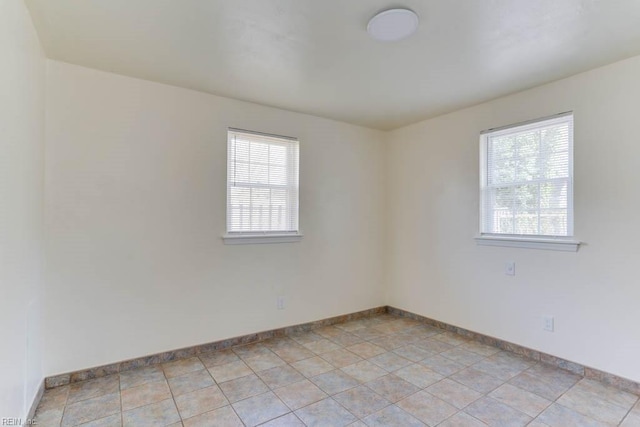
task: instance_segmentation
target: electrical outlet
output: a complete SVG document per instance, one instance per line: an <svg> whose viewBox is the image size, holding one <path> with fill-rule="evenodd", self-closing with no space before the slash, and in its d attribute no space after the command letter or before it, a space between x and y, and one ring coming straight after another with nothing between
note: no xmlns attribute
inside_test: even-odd
<svg viewBox="0 0 640 427"><path fill-rule="evenodd" d="M543 321L543 330L551 332L555 331L554 330L554 317L550 315L546 315L542 317Z"/></svg>
<svg viewBox="0 0 640 427"><path fill-rule="evenodd" d="M505 264L505 274L511 276L515 276L515 262L511 261L506 263Z"/></svg>
<svg viewBox="0 0 640 427"><path fill-rule="evenodd" d="M277 309L279 310L283 310L285 307L285 297L283 296L278 296L277 299Z"/></svg>

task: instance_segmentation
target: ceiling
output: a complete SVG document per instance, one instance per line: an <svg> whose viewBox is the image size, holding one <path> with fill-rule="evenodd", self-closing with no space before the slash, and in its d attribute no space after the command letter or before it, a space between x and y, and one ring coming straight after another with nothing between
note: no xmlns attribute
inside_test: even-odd
<svg viewBox="0 0 640 427"><path fill-rule="evenodd" d="M47 55L54 59L107 71L386 130L394 128L640 54L640 0L402 0L398 3L394 0L26 0ZM377 11L400 6L414 10L422 18L417 33L408 39L393 43L374 42L366 32L366 23Z"/></svg>

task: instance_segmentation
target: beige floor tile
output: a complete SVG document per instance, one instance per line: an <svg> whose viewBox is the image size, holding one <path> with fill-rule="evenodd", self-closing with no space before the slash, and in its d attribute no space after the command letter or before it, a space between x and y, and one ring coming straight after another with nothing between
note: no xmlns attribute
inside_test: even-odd
<svg viewBox="0 0 640 427"><path fill-rule="evenodd" d="M284 348L293 345L298 344L290 338L285 336L277 337L262 341L263 345L272 351L275 349Z"/></svg>
<svg viewBox="0 0 640 427"><path fill-rule="evenodd" d="M370 362L366 360L364 360L344 367L340 369L348 375L363 383L365 383L386 375L387 375L387 371Z"/></svg>
<svg viewBox="0 0 640 427"><path fill-rule="evenodd" d="M305 380L282 387L274 390L275 394L293 411L313 403L317 402L326 398L327 394L308 380Z"/></svg>
<svg viewBox="0 0 640 427"><path fill-rule="evenodd" d="M173 398L166 380L161 381L157 381L126 389L121 392L122 406L122 410L124 411L168 399Z"/></svg>
<svg viewBox="0 0 640 427"><path fill-rule="evenodd" d="M339 368L353 364L363 360L361 357L345 349L339 349L322 354L321 357L335 367Z"/></svg>
<svg viewBox="0 0 640 427"><path fill-rule="evenodd" d="M119 375L111 375L104 377L85 381L74 383L69 386L69 392L67 400L68 404L105 395L119 392Z"/></svg>
<svg viewBox="0 0 640 427"><path fill-rule="evenodd" d="M388 335L383 337L375 339L370 341L370 343L380 347L387 351L389 351L408 345L407 340L397 335ZM413 340L410 344L414 344Z"/></svg>
<svg viewBox="0 0 640 427"><path fill-rule="evenodd" d="M131 410L122 413L124 427L162 427L171 425L180 421L180 417L178 413L177 409L173 400L168 399L163 401Z"/></svg>
<svg viewBox="0 0 640 427"><path fill-rule="evenodd" d="M413 344L404 346L394 349L393 352L413 362L418 362L435 354L417 346Z"/></svg>
<svg viewBox="0 0 640 427"><path fill-rule="evenodd" d="M305 347L316 354L320 354L325 353L336 350L342 347L336 343L331 341L327 339L322 339L304 344L304 348Z"/></svg>
<svg viewBox="0 0 640 427"><path fill-rule="evenodd" d="M35 416L36 425L40 427L44 426L49 427L59 427L61 423L63 414L64 408L52 408L44 410L43 411L39 407L36 411Z"/></svg>
<svg viewBox="0 0 640 427"><path fill-rule="evenodd" d="M331 364L318 356L314 357L295 362L291 364L294 368L307 377L312 377L334 369L334 368Z"/></svg>
<svg viewBox="0 0 640 427"><path fill-rule="evenodd" d="M420 388L393 374L389 374L374 380L366 383L365 385L384 398L393 403L395 403L404 398L419 391Z"/></svg>
<svg viewBox="0 0 640 427"><path fill-rule="evenodd" d="M591 427L604 427L608 425L581 414L571 409L555 403L550 406L535 419L551 427L566 427L570 426Z"/></svg>
<svg viewBox="0 0 640 427"><path fill-rule="evenodd" d="M615 395L612 399L608 399L607 391L604 386L596 387L596 390L591 390L583 386L581 388L582 382L580 382L563 394L557 401L557 403L574 410L584 415L602 422L612 424L619 424L626 415L635 401L622 407L612 402L613 400L619 403L624 400L624 396L619 398ZM600 389L600 394L595 393L597 389Z"/></svg>
<svg viewBox="0 0 640 427"><path fill-rule="evenodd" d="M400 331L404 328L404 326L400 324L392 322L374 326L372 328L382 333L387 335L396 333Z"/></svg>
<svg viewBox="0 0 640 427"><path fill-rule="evenodd" d="M391 426L414 427L422 427L426 425L396 405L389 405L383 409L368 416L364 420L367 426L374 427L387 427Z"/></svg>
<svg viewBox="0 0 640 427"><path fill-rule="evenodd" d="M244 425L231 406L225 406L209 412L204 413L194 417L183 420L184 427L244 427Z"/></svg>
<svg viewBox="0 0 640 427"><path fill-rule="evenodd" d="M487 358L478 362L473 365L473 368L496 378L506 381L516 376L524 371L527 367L518 367L500 360L496 360L491 358Z"/></svg>
<svg viewBox="0 0 640 427"><path fill-rule="evenodd" d="M640 427L640 415L635 414L630 412L620 425L622 427Z"/></svg>
<svg viewBox="0 0 640 427"><path fill-rule="evenodd" d="M206 368L210 368L214 366L222 365L233 362L239 360L239 357L230 349L225 349L201 354L197 355Z"/></svg>
<svg viewBox="0 0 640 427"><path fill-rule="evenodd" d="M263 343L254 343L231 348L233 352L242 359L244 359L261 355L270 354L271 350Z"/></svg>
<svg viewBox="0 0 640 427"><path fill-rule="evenodd" d="M434 383L441 380L443 376L434 371L419 364L412 364L394 372L395 375L421 388L425 388Z"/></svg>
<svg viewBox="0 0 640 427"><path fill-rule="evenodd" d="M367 326L361 322L353 321L349 322L347 322L340 324L333 325L335 326L335 327L343 330L347 332L352 332L357 331L357 330L366 328Z"/></svg>
<svg viewBox="0 0 640 427"><path fill-rule="evenodd" d="M284 366L279 366L256 373L271 389L277 388L303 380L304 376L288 364Z"/></svg>
<svg viewBox="0 0 640 427"><path fill-rule="evenodd" d="M492 376L486 374L473 368L467 368L450 376L450 378L479 392L484 393L488 393L503 384L503 381Z"/></svg>
<svg viewBox="0 0 640 427"><path fill-rule="evenodd" d="M232 380L252 374L254 372L241 360L236 361L232 362L226 364L214 366L208 369L210 373L217 383L220 383Z"/></svg>
<svg viewBox="0 0 640 427"><path fill-rule="evenodd" d="M534 418L549 406L552 402L537 395L508 384L503 384L488 395L496 400L520 411Z"/></svg>
<svg viewBox="0 0 640 427"><path fill-rule="evenodd" d="M579 390L583 392L588 393L609 403L614 404L623 408L630 409L638 402L638 396L621 390L612 386L606 385L596 381L588 379L582 379L577 383L575 384L573 388L568 391Z"/></svg>
<svg viewBox="0 0 640 427"><path fill-rule="evenodd" d="M157 365L139 368L46 391L36 411L39 426L127 427L131 426L176 427L263 425L273 427L321 426L402 426L475 427L493 425L505 426L552 427L620 425L624 427L640 427L640 402L637 396L555 367L447 332L412 319L385 314L272 339Z"/></svg>
<svg viewBox="0 0 640 427"><path fill-rule="evenodd" d="M54 389L46 390L45 391L39 403L38 409L43 412L52 409L58 409L63 408L67 404L67 400L69 392L69 386L62 386Z"/></svg>
<svg viewBox="0 0 640 427"><path fill-rule="evenodd" d="M267 354L263 354L252 357L245 358L244 361L253 371L257 372L261 371L275 367L284 365L287 363L272 352L271 352Z"/></svg>
<svg viewBox="0 0 640 427"><path fill-rule="evenodd" d="M265 383L258 377L254 374L246 376L222 383L218 384L231 403L233 403L243 399L267 392L269 389Z"/></svg>
<svg viewBox="0 0 640 427"><path fill-rule="evenodd" d="M564 393L567 391L570 386L566 386L556 382L549 382L544 378L528 371L525 371L508 381L508 383L530 392L534 393L546 399L554 401Z"/></svg>
<svg viewBox="0 0 640 427"><path fill-rule="evenodd" d="M261 425L261 427L305 427L304 423L293 413L290 413L283 416L277 418Z"/></svg>
<svg viewBox="0 0 640 427"><path fill-rule="evenodd" d="M523 356L508 352L505 351L501 351L487 358L491 360L499 361L503 366L511 367L517 369L527 369L532 367L538 363L533 360ZM572 376L574 375L566 371L562 371ZM540 366L544 366L542 363Z"/></svg>
<svg viewBox="0 0 640 427"><path fill-rule="evenodd" d="M350 412L359 418L363 418L389 405L391 403L379 395L366 386L362 385L337 394L332 397Z"/></svg>
<svg viewBox="0 0 640 427"><path fill-rule="evenodd" d="M120 386L122 390L138 386L152 382L160 381L165 379L164 373L161 366L149 366L147 367L137 368L122 372L119 374L120 378Z"/></svg>
<svg viewBox="0 0 640 427"><path fill-rule="evenodd" d="M268 392L263 394L256 396L237 402L232 405L238 415L247 426L254 426L276 418L289 412L289 408L272 392Z"/></svg>
<svg viewBox="0 0 640 427"><path fill-rule="evenodd" d="M194 371L177 377L169 378L168 383L173 395L176 396L214 385L215 383L208 370L204 369L198 371Z"/></svg>
<svg viewBox="0 0 640 427"><path fill-rule="evenodd" d="M324 339L324 337L320 335L313 332L303 332L301 333L295 334L290 336L290 338L299 344L303 345L304 344L315 341L319 340Z"/></svg>
<svg viewBox="0 0 640 427"><path fill-rule="evenodd" d="M471 341L461 345L461 348L478 354L487 357L498 353L501 351L498 348L477 342Z"/></svg>
<svg viewBox="0 0 640 427"><path fill-rule="evenodd" d="M315 333L324 337L327 338L335 337L336 336L341 335L345 332L343 330L334 326L327 326L325 327L319 328L314 331Z"/></svg>
<svg viewBox="0 0 640 427"><path fill-rule="evenodd" d="M170 378L182 375L193 371L197 371L205 368L204 366L198 357L190 357L192 358L183 359L165 363L162 366L166 377Z"/></svg>
<svg viewBox="0 0 640 427"><path fill-rule="evenodd" d="M294 342L293 344L281 348L277 348L273 349L273 352L286 362L291 363L310 358L315 356L315 354L303 346L299 344Z"/></svg>
<svg viewBox="0 0 640 427"><path fill-rule="evenodd" d="M532 422L527 425L527 427L551 427L546 424L542 422L537 419L534 419Z"/></svg>
<svg viewBox="0 0 640 427"><path fill-rule="evenodd" d="M412 362L400 356L393 352L388 352L372 357L368 360L373 363L389 372L392 372L412 364Z"/></svg>
<svg viewBox="0 0 640 427"><path fill-rule="evenodd" d="M103 418L88 422L80 425L79 427L122 427L122 417L120 413L118 413L113 415Z"/></svg>
<svg viewBox="0 0 640 427"><path fill-rule="evenodd" d="M298 410L294 414L309 427L324 427L328 426L335 427L340 427L348 425L356 421L356 417L331 398L327 398Z"/></svg>
<svg viewBox="0 0 640 427"><path fill-rule="evenodd" d="M426 388L426 391L457 408L462 409L483 396L484 395L468 387L446 378Z"/></svg>
<svg viewBox="0 0 640 427"><path fill-rule="evenodd" d="M346 347L360 343L364 341L363 339L359 337L349 333L345 333L329 338L330 340L343 347Z"/></svg>
<svg viewBox="0 0 640 427"><path fill-rule="evenodd" d="M61 426L73 426L106 417L117 413L121 411L120 400L120 393L112 393L72 403L66 406L62 420Z"/></svg>
<svg viewBox="0 0 640 427"><path fill-rule="evenodd" d="M330 395L336 394L358 386L360 382L340 370L332 370L334 371L327 372L311 378L310 380L325 392Z"/></svg>
<svg viewBox="0 0 640 427"><path fill-rule="evenodd" d="M213 410L226 405L229 403L218 386L215 385L210 387L204 388L175 397L175 401L179 412L182 418L185 419Z"/></svg>
<svg viewBox="0 0 640 427"><path fill-rule="evenodd" d="M539 363L529 367L525 372L562 390L566 390L576 384L581 378L579 375L557 368L546 365L542 363ZM507 353L503 353L495 356L504 358L509 357L513 358L513 356Z"/></svg>
<svg viewBox="0 0 640 427"><path fill-rule="evenodd" d="M465 407L464 412L482 421L491 426L507 426L512 427L526 426L533 418L509 406L489 397L484 397Z"/></svg>
<svg viewBox="0 0 640 427"><path fill-rule="evenodd" d="M461 346L446 351L439 354L440 355L463 365L469 366L480 361L486 357L470 351L466 350Z"/></svg>
<svg viewBox="0 0 640 427"><path fill-rule="evenodd" d="M435 355L422 360L418 363L442 375L447 376L451 375L466 368L466 366L452 360L439 355Z"/></svg>
<svg viewBox="0 0 640 427"><path fill-rule="evenodd" d="M455 347L454 346L440 340L436 340L434 337L427 339L415 343L413 344L417 346L433 353L438 354L451 349Z"/></svg>
<svg viewBox="0 0 640 427"><path fill-rule="evenodd" d="M373 328L369 327L365 327L365 328L358 329L352 332L352 334L367 341L383 337L386 335L383 333Z"/></svg>
<svg viewBox="0 0 640 427"><path fill-rule="evenodd" d="M488 425L481 421L463 412L458 412L441 423L437 427L485 427Z"/></svg>
<svg viewBox="0 0 640 427"><path fill-rule="evenodd" d="M434 339L448 344L454 346L459 346L467 343L471 341L470 339L461 336L452 332L445 332L434 336Z"/></svg>
<svg viewBox="0 0 640 427"><path fill-rule="evenodd" d="M347 347L346 349L365 359L367 359L383 353L385 353L385 349L381 347L375 345L368 342L364 342Z"/></svg>
<svg viewBox="0 0 640 427"><path fill-rule="evenodd" d="M456 408L440 399L424 391L420 391L398 402L397 406L428 425L433 426L441 422L457 412Z"/></svg>

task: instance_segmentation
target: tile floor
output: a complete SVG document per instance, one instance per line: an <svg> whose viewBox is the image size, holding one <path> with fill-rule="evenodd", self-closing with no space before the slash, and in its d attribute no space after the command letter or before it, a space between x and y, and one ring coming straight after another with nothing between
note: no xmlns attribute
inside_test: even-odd
<svg viewBox="0 0 640 427"><path fill-rule="evenodd" d="M36 418L39 426L216 426L403 426L556 426L640 426L640 404L638 397L611 387L430 327L410 319L381 315L299 334L131 371L48 390L39 405Z"/></svg>

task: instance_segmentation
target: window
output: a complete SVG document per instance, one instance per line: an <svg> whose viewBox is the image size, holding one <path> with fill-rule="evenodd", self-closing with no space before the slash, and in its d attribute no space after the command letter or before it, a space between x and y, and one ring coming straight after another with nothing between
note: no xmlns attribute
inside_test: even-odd
<svg viewBox="0 0 640 427"><path fill-rule="evenodd" d="M234 129L228 130L227 192L227 231L225 243L259 243L293 241L299 240L298 225L298 175L299 143L297 139Z"/></svg>
<svg viewBox="0 0 640 427"><path fill-rule="evenodd" d="M509 240L542 239L549 241L570 238L573 234L573 115L565 113L554 117L483 132L481 136L481 237L495 237Z"/></svg>

